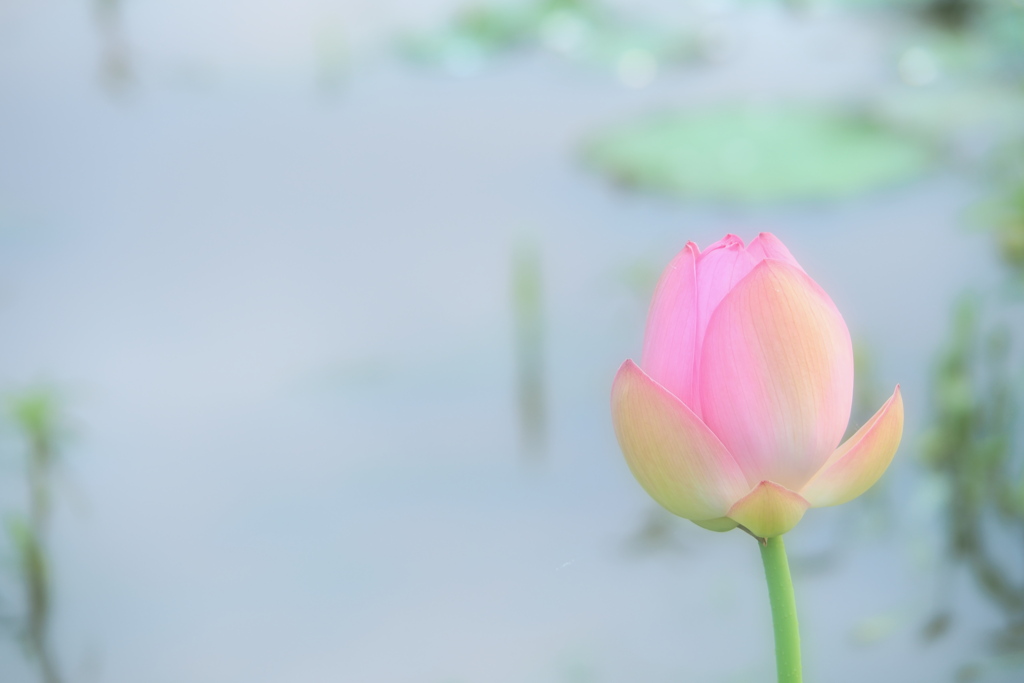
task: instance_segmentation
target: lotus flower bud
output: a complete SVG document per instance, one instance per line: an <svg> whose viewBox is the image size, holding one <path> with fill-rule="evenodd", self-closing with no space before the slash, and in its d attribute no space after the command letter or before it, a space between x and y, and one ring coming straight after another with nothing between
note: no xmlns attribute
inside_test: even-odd
<svg viewBox="0 0 1024 683"><path fill-rule="evenodd" d="M629 359L621 366L612 388L612 414L618 441L635 478L656 501L671 512L712 530L724 531L741 526L757 537L770 538L793 529L808 508L842 504L862 494L880 478L893 458L902 436L903 407L899 386L872 418L840 446L850 416L854 381L853 353L848 328L831 299L803 270L783 244L770 233L762 233L747 246L731 234L702 252L691 241L670 264L662 276L651 303L640 366Z"/></svg>

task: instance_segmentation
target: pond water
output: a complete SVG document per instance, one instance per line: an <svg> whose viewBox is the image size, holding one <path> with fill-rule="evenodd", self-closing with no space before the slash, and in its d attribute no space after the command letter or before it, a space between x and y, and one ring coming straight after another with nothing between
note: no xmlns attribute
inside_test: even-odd
<svg viewBox="0 0 1024 683"><path fill-rule="evenodd" d="M870 349L881 392L901 382L908 411L904 443L878 497L809 515L787 538L795 567L809 681L944 681L977 657L1002 619L965 576L942 565L939 508L916 459L934 355L948 332L951 304L966 287L988 287L996 278L989 241L962 229L962 217L983 192L971 175L944 166L916 182L839 202L769 207L697 205L627 193L585 170L576 154L588 133L651 108L754 96L841 100L900 87L876 25L838 12L795 17L770 7L735 16L736 51L728 61L666 74L641 91L621 88L606 76L539 55L503 60L479 77L457 80L380 55L355 64L338 92L317 91L309 59L250 64L242 47L215 68L173 57L173 30L155 30L166 10L141 3L124 28L138 46L135 83L112 97L96 84L95 36L88 9L50 3L10 5L0 49L0 228L0 383L10 391L42 379L62 389L74 421L58 483L53 550L56 650L67 680L119 683L325 681L454 683L771 680L773 665L767 598L755 543L741 533L714 534L657 512L627 471L610 428L607 390L620 361L639 354L651 278L688 239L706 245L731 230L748 239L763 228L775 232L838 303L856 339ZM526 248L538 255L545 431L527 450L520 432L513 280L516 255ZM7 683L37 680L15 641L0 644L0 678ZM926 621L947 602L957 615L944 639L930 644L920 636ZM3 454L4 507L21 505L15 450ZM1018 680L1019 672L991 670L984 681ZM402 24L382 10L373 20L392 31ZM187 4L181 16L204 16Z"/></svg>

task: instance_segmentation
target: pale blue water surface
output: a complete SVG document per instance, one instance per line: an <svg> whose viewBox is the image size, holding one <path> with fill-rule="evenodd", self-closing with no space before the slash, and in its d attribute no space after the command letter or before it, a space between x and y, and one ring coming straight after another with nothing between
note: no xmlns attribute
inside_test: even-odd
<svg viewBox="0 0 1024 683"><path fill-rule="evenodd" d="M409 67L387 57L384 38L408 24L445 16L445 2L402 15L400 4L309 3L273 10L236 2L126 5L123 28L134 62L134 83L112 96L97 83L98 36L87 3L9 2L0 16L0 321L0 383L11 390L42 379L65 389L76 430L66 449L54 535L56 648L68 680L114 683L413 682L426 683L768 681L774 668L767 598L754 541L738 532L718 536L678 520L675 550L630 552L630 541L654 507L625 468L610 427L607 389L621 360L639 355L647 292L630 286L626 273L638 263L658 269L689 239L705 245L731 229L748 239L764 228L777 233L836 301L856 338L871 346L883 390L901 382L908 410L905 443L886 481L885 524L870 532L866 505L811 512L787 540L795 562L840 547L830 572L796 571L809 681L944 681L981 651L1001 617L959 573L952 580L957 618L945 639L929 646L919 632L945 589L936 506L915 461L915 438L925 417L930 363L948 328L950 303L962 289L992 281L990 244L960 227L980 188L949 165L913 184L834 204L761 208L694 206L622 192L582 169L574 154L585 136L603 125L655 106L696 104L750 96L837 100L900 87L878 27L833 11L794 18L773 7L752 11L728 28L739 36L729 60L664 75L643 91L547 57L510 58L478 78L459 79ZM543 266L548 440L543 456L526 462L520 454L509 284L512 251L522 242L537 244ZM340 92L317 91L311 38L317 22L349 12L355 58ZM7 638L0 646L0 679L7 683L36 680L17 646ZM16 456L4 453L4 506L20 505Z"/></svg>

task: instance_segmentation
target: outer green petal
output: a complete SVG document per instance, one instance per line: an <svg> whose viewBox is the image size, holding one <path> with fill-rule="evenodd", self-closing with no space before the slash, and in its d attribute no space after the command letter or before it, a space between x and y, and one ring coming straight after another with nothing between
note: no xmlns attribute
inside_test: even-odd
<svg viewBox="0 0 1024 683"><path fill-rule="evenodd" d="M898 385L894 393L875 415L833 453L823 467L801 490L801 494L814 508L842 504L862 494L878 480L888 467L898 448L902 436L904 413L901 393Z"/></svg>
<svg viewBox="0 0 1024 683"><path fill-rule="evenodd" d="M780 485L770 481L762 481L749 494L739 501L729 510L728 517L744 527L757 537L770 538L785 533L794 527L801 519L809 504L804 498Z"/></svg>
<svg viewBox="0 0 1024 683"><path fill-rule="evenodd" d="M696 521L715 520L725 516L731 506L749 490L749 485L732 456L710 429L681 401L648 376L631 361L626 361L619 370L612 389L612 414L618 440L632 473L652 498L675 515Z"/></svg>

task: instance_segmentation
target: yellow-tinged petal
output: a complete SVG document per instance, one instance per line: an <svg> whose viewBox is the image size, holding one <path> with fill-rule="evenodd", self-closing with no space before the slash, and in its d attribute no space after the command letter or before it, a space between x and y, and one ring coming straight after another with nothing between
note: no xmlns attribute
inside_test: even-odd
<svg viewBox="0 0 1024 683"><path fill-rule="evenodd" d="M822 468L801 490L801 494L814 508L842 504L862 494L880 478L889 465L898 448L902 435L904 414L901 392L897 385L895 392L873 417L831 455Z"/></svg>
<svg viewBox="0 0 1024 683"><path fill-rule="evenodd" d="M701 527L712 531L721 532L729 531L737 527L737 523L727 517L722 517L720 518L710 520L694 521L694 523Z"/></svg>
<svg viewBox="0 0 1024 683"><path fill-rule="evenodd" d="M785 533L794 527L800 520L809 506L808 502L798 494L776 483L769 481L762 481L747 495L732 506L728 513L728 517L751 532L755 536L762 538L771 538Z"/></svg>
<svg viewBox="0 0 1024 683"><path fill-rule="evenodd" d="M638 481L653 499L674 514L695 521L713 520L725 516L732 504L749 490L749 485L732 456L721 442L684 403L652 379L631 361L626 361L619 370L612 389L612 412L616 435L629 467Z"/></svg>

